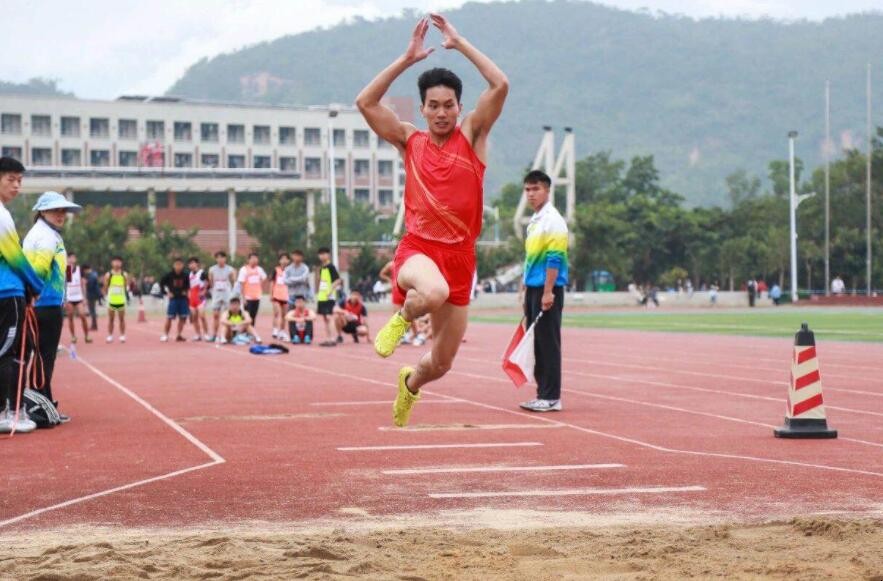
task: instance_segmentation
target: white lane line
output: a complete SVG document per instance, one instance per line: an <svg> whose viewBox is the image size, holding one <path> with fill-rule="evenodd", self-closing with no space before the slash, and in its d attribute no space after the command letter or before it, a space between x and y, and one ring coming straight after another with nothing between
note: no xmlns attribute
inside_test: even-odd
<svg viewBox="0 0 883 581"><path fill-rule="evenodd" d="M316 402L308 404L311 406L352 406L375 405L392 405L394 400L371 400L369 401L355 401L333 402ZM441 400L429 400L421 399L420 404L422 406L428 404L443 404L448 405L462 403L466 402Z"/></svg>
<svg viewBox="0 0 883 581"><path fill-rule="evenodd" d="M404 469L384 470L381 474L388 475L410 475L433 474L462 473L485 473L508 472L559 471L604 469L625 468L627 465L611 463L611 464L554 465L544 466L503 466L467 467L431 468L419 469Z"/></svg>
<svg viewBox="0 0 883 581"><path fill-rule="evenodd" d="M400 450L442 449L463 448L493 448L516 447L532 447L543 446L543 444L538 442L511 442L509 443L485 443L463 444L440 444L418 445L392 445L372 446L350 447L341 447L335 448L339 451L377 451Z"/></svg>
<svg viewBox="0 0 883 581"><path fill-rule="evenodd" d="M641 487L619 488L590 488L551 490L510 491L488 492L444 493L429 494L429 498L440 499L473 498L522 497L547 497L570 496L603 495L655 494L695 492L705 492L706 487L695 485L680 487Z"/></svg>
<svg viewBox="0 0 883 581"><path fill-rule="evenodd" d="M79 356L78 360L94 373L111 385L135 401L211 458L210 462L130 483L76 498L35 510L1 521L0 528L53 511L126 490L175 477L225 463L226 460L177 423L155 408L142 398Z"/></svg>
<svg viewBox="0 0 883 581"><path fill-rule="evenodd" d="M467 431L513 429L554 429L564 427L555 425L515 423L517 424L462 424L440 425L417 425L400 428L392 426L382 426L378 427L378 431L403 432L419 432L442 431Z"/></svg>

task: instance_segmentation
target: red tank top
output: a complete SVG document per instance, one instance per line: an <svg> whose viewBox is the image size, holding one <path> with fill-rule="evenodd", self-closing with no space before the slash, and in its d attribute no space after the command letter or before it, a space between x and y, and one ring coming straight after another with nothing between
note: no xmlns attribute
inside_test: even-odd
<svg viewBox="0 0 883 581"><path fill-rule="evenodd" d="M483 206L483 179L485 167L458 126L445 144L440 147L432 143L428 132L417 131L408 139L404 156L406 172L405 195L405 222L408 233L427 240L454 245L473 245L481 233Z"/></svg>

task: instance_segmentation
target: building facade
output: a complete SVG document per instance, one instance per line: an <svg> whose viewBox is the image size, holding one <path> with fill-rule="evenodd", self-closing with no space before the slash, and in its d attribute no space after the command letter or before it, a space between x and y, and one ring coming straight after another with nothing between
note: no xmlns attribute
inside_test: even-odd
<svg viewBox="0 0 883 581"><path fill-rule="evenodd" d="M288 192L304 195L311 212L318 196L327 202L330 186L329 150L334 149L335 187L353 201L369 204L383 214L394 214L402 197L401 161L397 150L371 132L359 112L351 107L285 107L198 102L166 97L122 97L114 101L85 100L65 97L0 95L0 152L23 162L28 169L25 192L62 191L81 204L109 205L115 208L146 206L157 219L181 228L199 227L198 242L212 251L226 229L227 244L232 252L247 251L248 242L236 216L236 206L251 193ZM413 116L413 103L407 99L396 99L392 104L405 119Z"/></svg>

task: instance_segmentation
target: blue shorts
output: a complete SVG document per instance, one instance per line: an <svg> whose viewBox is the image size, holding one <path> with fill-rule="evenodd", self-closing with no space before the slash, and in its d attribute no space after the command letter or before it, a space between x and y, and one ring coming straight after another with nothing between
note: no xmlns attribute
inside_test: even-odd
<svg viewBox="0 0 883 581"><path fill-rule="evenodd" d="M188 318L190 313L189 306L189 302L187 297L177 297L169 299L169 302L167 310L167 316L169 319L173 319L177 317L182 318Z"/></svg>

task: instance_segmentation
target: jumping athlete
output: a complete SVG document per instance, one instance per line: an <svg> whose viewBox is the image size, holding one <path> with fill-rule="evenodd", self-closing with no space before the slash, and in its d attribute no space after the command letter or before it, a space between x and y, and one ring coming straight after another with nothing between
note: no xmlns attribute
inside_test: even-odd
<svg viewBox="0 0 883 581"><path fill-rule="evenodd" d="M356 103L369 125L381 138L394 145L403 155L406 174L405 197L405 220L407 232L395 250L393 300L402 307L378 333L375 339L375 349L383 358L391 355L412 321L428 313L432 315L434 340L431 351L422 357L416 368L404 367L399 372L397 397L393 409L393 421L398 426L406 425L421 386L443 376L451 367L467 326L468 307L475 268L475 242L481 231L483 206L483 180L489 131L501 113L508 91L508 78L495 64L458 33L442 15L433 14L417 23L406 52L380 73L357 97ZM457 50L473 64L488 83L487 89L479 96L475 110L465 116L460 124L462 83L452 71L437 68L424 72L418 80L421 102L420 111L427 123L428 131L420 131L411 124L403 122L380 101L391 85L405 70L429 56L434 51L423 47L430 22L443 34L443 48Z"/></svg>

